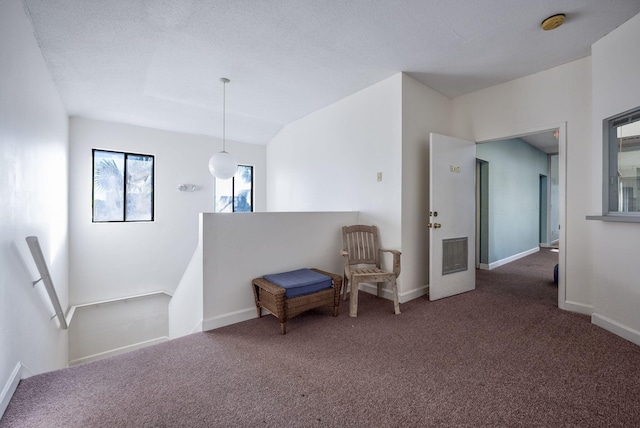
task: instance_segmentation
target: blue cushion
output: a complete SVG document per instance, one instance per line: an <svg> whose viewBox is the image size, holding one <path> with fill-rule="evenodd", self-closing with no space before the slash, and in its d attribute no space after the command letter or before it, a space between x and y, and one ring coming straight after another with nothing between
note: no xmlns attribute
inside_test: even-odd
<svg viewBox="0 0 640 428"><path fill-rule="evenodd" d="M309 269L300 269L293 271L262 276L264 279L286 289L285 294L287 298L295 297L313 293L332 287L332 278Z"/></svg>

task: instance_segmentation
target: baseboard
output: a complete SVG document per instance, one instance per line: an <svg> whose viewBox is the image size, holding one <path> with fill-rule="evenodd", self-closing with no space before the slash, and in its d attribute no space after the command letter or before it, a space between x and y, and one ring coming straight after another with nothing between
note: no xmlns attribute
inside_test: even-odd
<svg viewBox="0 0 640 428"><path fill-rule="evenodd" d="M237 311L217 316L203 320L202 325L202 331L207 331L249 320L257 317L257 314L255 306L250 308Z"/></svg>
<svg viewBox="0 0 640 428"><path fill-rule="evenodd" d="M203 320L201 324L201 331L207 331L212 330L237 323L249 320L257 317L255 306L250 308L241 310L221 315ZM399 302L404 303L429 293L428 292L428 286L423 286L406 292L399 295ZM361 283L360 291L376 295L377 293L377 286L365 283ZM383 288L383 293L382 297L393 301L393 295L391 290L387 288Z"/></svg>
<svg viewBox="0 0 640 428"><path fill-rule="evenodd" d="M640 332L622 324L614 320L602 315L594 313L591 317L592 323L602 328L627 340L637 345L640 345Z"/></svg>
<svg viewBox="0 0 640 428"><path fill-rule="evenodd" d="M111 350L94 354L89 356L78 358L70 361L68 366L71 366L79 364L97 360L121 354L153 345L165 342L169 340L169 337L165 336L164 336L129 345Z"/></svg>
<svg viewBox="0 0 640 428"><path fill-rule="evenodd" d="M202 319L200 319L189 331L185 332L186 331L181 331L179 335L169 329L169 337L171 340L175 339L203 331L202 328Z"/></svg>
<svg viewBox="0 0 640 428"><path fill-rule="evenodd" d="M535 246L537 247L531 249L511 256L488 264L481 263L479 268L483 270L491 270L501 266L517 260L540 251L540 246Z"/></svg>
<svg viewBox="0 0 640 428"><path fill-rule="evenodd" d="M204 331L203 330L203 322L201 319L194 327L190 332L189 334L191 334Z"/></svg>
<svg viewBox="0 0 640 428"><path fill-rule="evenodd" d="M398 297L399 303L404 303L415 299L427 294L429 289L428 284L402 293L399 293ZM364 283L360 283L359 293L363 291L373 295L377 295L377 285L373 284ZM393 300L393 294L391 289L387 287L383 287L381 297L389 300Z"/></svg>
<svg viewBox="0 0 640 428"><path fill-rule="evenodd" d="M566 301L561 305L560 309L585 315L593 315L593 305L587 305L582 303L571 301Z"/></svg>
<svg viewBox="0 0 640 428"><path fill-rule="evenodd" d="M18 362L15 367L8 379L0 394L0 418L3 416L5 411L8 406L11 399L16 390L19 383L21 379L22 366L20 362Z"/></svg>
<svg viewBox="0 0 640 428"><path fill-rule="evenodd" d="M399 294L399 299L400 303L404 303L429 294L429 286L424 284L424 286L413 289ZM392 294L389 290L389 298L392 299Z"/></svg>

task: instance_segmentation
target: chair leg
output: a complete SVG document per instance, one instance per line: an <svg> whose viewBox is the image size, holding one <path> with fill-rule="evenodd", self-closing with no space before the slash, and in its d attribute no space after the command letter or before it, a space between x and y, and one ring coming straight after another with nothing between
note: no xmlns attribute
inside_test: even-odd
<svg viewBox="0 0 640 428"><path fill-rule="evenodd" d="M382 297L382 287L383 283L379 282L377 284L376 282L377 288L377 296L378 298Z"/></svg>
<svg viewBox="0 0 640 428"><path fill-rule="evenodd" d="M358 301L358 294L359 282L356 280L352 280L351 283L350 300L350 304L349 315L351 317L357 317Z"/></svg>
<svg viewBox="0 0 640 428"><path fill-rule="evenodd" d="M342 294L343 300L346 300L347 290L349 282L349 278L345 276L343 279L343 283Z"/></svg>
<svg viewBox="0 0 640 428"><path fill-rule="evenodd" d="M286 322L281 322L280 324L281 330L281 334L284 335L286 334Z"/></svg>
<svg viewBox="0 0 640 428"><path fill-rule="evenodd" d="M395 277L392 282L392 289L394 301L394 310L395 314L400 314L399 299L398 297L397 284Z"/></svg>

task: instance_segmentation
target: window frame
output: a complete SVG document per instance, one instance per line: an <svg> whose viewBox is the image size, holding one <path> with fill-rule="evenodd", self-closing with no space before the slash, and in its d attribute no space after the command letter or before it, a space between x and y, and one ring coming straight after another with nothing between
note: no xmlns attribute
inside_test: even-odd
<svg viewBox="0 0 640 428"><path fill-rule="evenodd" d="M239 213L255 212L254 207L254 186L255 168L253 165L239 164L236 168L244 167L251 168L250 195L250 201L251 211L239 211ZM236 170L236 174L230 179L232 180L231 187L232 202L231 205L231 213L236 213L236 200L235 189L236 185L235 181L237 172L239 170ZM218 178L215 178L214 208L214 213L225 213L218 210L217 206L218 194Z"/></svg>
<svg viewBox="0 0 640 428"><path fill-rule="evenodd" d="M618 162L618 152L617 147L618 139L617 130L620 126L640 121L640 107L636 107L616 115L603 120L603 197L602 204L604 217L611 221L625 221L640 222L640 211L625 212L611 209L617 207L619 197L618 184L611 173L612 170L617 170Z"/></svg>
<svg viewBox="0 0 640 428"><path fill-rule="evenodd" d="M156 173L155 169L156 165L155 159L155 155L122 151L92 148L92 194L91 201L92 223L147 223L155 221L155 177ZM111 153L122 155L124 159L123 182L122 215L122 220L95 220L95 156L96 152ZM127 182L128 160L129 156L134 156L151 158L151 181L150 185L151 189L150 196L150 219L146 219L142 220L138 219L128 220L126 215L127 203Z"/></svg>

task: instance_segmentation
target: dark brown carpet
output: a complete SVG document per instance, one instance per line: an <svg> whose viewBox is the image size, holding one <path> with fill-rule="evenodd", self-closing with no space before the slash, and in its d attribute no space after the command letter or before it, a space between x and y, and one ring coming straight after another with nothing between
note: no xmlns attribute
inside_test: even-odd
<svg viewBox="0 0 640 428"><path fill-rule="evenodd" d="M348 318L348 304L341 304L340 317L330 317L330 309L311 311L290 320L284 337L275 318L270 316L194 335L108 359L23 379L0 423L2 427L328 427L519 426L640 427L640 348L591 324L588 317L559 310L551 272L558 256L545 250L490 272L479 271L476 291L430 303L425 297L401 305L402 315L393 316L393 303L361 292L358 319Z"/></svg>

